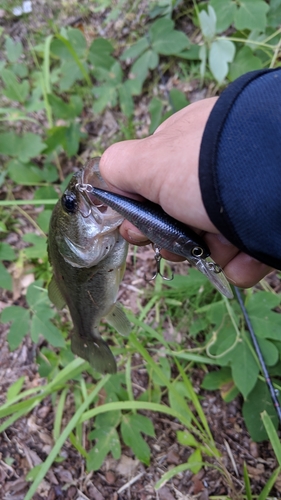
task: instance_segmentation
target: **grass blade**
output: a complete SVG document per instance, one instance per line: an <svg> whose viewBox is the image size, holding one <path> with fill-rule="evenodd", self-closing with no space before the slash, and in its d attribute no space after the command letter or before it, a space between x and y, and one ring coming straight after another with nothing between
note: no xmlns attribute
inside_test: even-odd
<svg viewBox="0 0 281 500"><path fill-rule="evenodd" d="M281 445L276 429L275 429L270 417L269 416L266 411L265 411L261 413L261 418L267 433L272 446L278 462L279 466L281 466Z"/></svg>
<svg viewBox="0 0 281 500"><path fill-rule="evenodd" d="M49 469L59 453L64 443L79 421L81 417L85 411L89 406L109 379L111 375L106 375L99 381L95 388L90 394L69 422L58 439L45 462L42 465L39 472L26 495L24 500L32 500L34 494L35 494L38 487L46 475Z"/></svg>

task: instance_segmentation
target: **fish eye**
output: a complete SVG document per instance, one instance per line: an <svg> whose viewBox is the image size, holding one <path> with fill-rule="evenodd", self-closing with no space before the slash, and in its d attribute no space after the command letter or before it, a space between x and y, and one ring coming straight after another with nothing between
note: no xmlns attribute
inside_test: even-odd
<svg viewBox="0 0 281 500"><path fill-rule="evenodd" d="M63 195L61 200L63 208L69 213L75 213L77 206L77 200L75 194L71 193L67 194L65 194Z"/></svg>

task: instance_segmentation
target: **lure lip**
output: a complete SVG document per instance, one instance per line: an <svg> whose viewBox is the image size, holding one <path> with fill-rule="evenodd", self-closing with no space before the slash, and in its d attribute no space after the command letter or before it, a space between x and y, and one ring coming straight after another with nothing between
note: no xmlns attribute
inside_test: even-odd
<svg viewBox="0 0 281 500"><path fill-rule="evenodd" d="M118 212L142 231L156 246L170 251L185 258L208 278L218 291L228 298L232 298L233 294L229 283L221 267L213 261L210 256L210 250L200 236L187 226L164 212L161 206L148 201L141 202L113 192L91 186L91 184L77 184L77 188L87 194L91 202L91 194ZM171 229L175 229L174 235L175 241L171 242Z"/></svg>

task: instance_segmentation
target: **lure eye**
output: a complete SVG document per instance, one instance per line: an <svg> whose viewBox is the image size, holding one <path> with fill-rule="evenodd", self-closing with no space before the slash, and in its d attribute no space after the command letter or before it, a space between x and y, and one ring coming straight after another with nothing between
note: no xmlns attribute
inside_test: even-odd
<svg viewBox="0 0 281 500"><path fill-rule="evenodd" d="M62 205L65 211L69 213L74 213L76 212L77 204L77 200L75 194L71 193L67 194L64 194L61 199Z"/></svg>

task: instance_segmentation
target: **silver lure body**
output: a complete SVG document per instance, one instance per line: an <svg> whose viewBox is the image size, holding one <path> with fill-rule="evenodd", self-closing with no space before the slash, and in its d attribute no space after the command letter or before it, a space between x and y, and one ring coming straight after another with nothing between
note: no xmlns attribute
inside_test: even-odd
<svg viewBox="0 0 281 500"><path fill-rule="evenodd" d="M142 202L105 190L84 184L77 187L82 191L86 192L90 200L96 198L119 213L133 224L151 241L158 247L169 251L185 258L205 275L220 292L228 298L232 298L233 294L229 284L222 270L210 257L210 251L202 238L186 225L168 215L160 206L149 201Z"/></svg>

